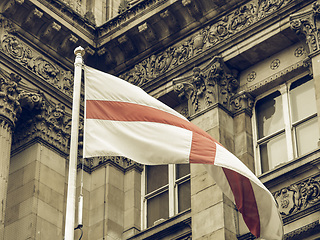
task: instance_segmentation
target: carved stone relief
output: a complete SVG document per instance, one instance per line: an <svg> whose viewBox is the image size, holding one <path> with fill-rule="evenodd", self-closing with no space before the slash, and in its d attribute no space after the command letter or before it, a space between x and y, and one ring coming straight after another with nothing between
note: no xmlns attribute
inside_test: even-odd
<svg viewBox="0 0 320 240"><path fill-rule="evenodd" d="M36 138L40 138L44 140L49 144L66 153L68 153L68 144L70 133L71 114L66 113L64 104L59 103L55 104L46 99L44 95L37 90L28 88L21 83L21 78L19 75L12 73L10 74L0 69L0 118L6 121L8 125L14 132L12 141L13 149L15 149L31 141Z"/></svg>
<svg viewBox="0 0 320 240"><path fill-rule="evenodd" d="M174 86L174 90L178 93L179 97L187 97L189 104L189 116L212 105L217 103L221 104L229 110L231 110L231 97L234 96L239 86L239 82L233 75L230 70L224 63L220 57L214 57L210 63L202 70L196 66L193 70L193 75L175 80L173 82Z"/></svg>
<svg viewBox="0 0 320 240"><path fill-rule="evenodd" d="M136 169L141 172L143 169L143 165L135 162L127 158L119 156L105 156L101 157L98 157L85 159L86 162L84 164L87 168L86 170L90 172L91 172L107 163L113 164L119 168L124 172L129 170L133 168ZM79 163L77 167L81 167L81 163Z"/></svg>
<svg viewBox="0 0 320 240"><path fill-rule="evenodd" d="M0 17L0 51L8 56L13 59L24 67L31 71L38 76L61 91L69 96L72 96L73 76L71 72L64 69L57 65L29 46L16 36L15 31L13 24L6 19ZM77 41L71 35L70 40L72 42Z"/></svg>
<svg viewBox="0 0 320 240"><path fill-rule="evenodd" d="M3 119L4 117L8 123L11 127L14 127L19 115L21 112L21 107L19 101L18 102L19 98L20 91L18 88L18 84L21 80L21 77L15 74L10 74L10 76L6 76L1 70L0 72L0 115Z"/></svg>
<svg viewBox="0 0 320 240"><path fill-rule="evenodd" d="M68 148L71 129L71 114L66 113L64 105L60 103L54 104L47 100L42 94L22 91L20 95L20 102L23 103L22 108L22 112L19 120L16 125L15 133L13 137L13 147L15 149L37 138L41 138L50 145L58 149L66 154L69 152Z"/></svg>
<svg viewBox="0 0 320 240"><path fill-rule="evenodd" d="M313 7L311 10L300 13L294 14L290 16L290 20L291 28L299 35L303 35L305 38L309 49L308 50L310 54L311 54L319 50L319 29L320 25L319 21L320 13L320 5L317 1L313 3Z"/></svg>
<svg viewBox="0 0 320 240"><path fill-rule="evenodd" d="M289 216L306 209L311 207L320 202L320 176L311 177L291 185L276 192L274 194L275 199L278 204L279 210L281 214L285 217Z"/></svg>
<svg viewBox="0 0 320 240"><path fill-rule="evenodd" d="M137 64L130 70L120 75L120 77L136 85L141 86L151 81L160 75L180 65L208 49L213 47L219 43L227 40L232 36L271 14L294 0L279 0L275 1L263 0L253 0L241 6L227 15L225 15L217 22L202 29L187 39L173 46L168 48L160 54L150 56L150 57ZM193 1L183 1L186 2L186 6Z"/></svg>
<svg viewBox="0 0 320 240"><path fill-rule="evenodd" d="M254 99L252 95L246 92L241 92L231 97L230 102L230 104L232 108L232 112L235 114L243 111L247 111L251 117L254 103Z"/></svg>

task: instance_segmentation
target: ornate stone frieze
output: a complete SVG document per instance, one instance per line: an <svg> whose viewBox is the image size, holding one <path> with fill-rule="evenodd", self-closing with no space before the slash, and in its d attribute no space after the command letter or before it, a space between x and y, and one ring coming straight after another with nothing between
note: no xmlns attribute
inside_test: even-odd
<svg viewBox="0 0 320 240"><path fill-rule="evenodd" d="M308 46L308 50L310 54L320 50L319 48L319 44L320 12L320 5L317 1L313 3L313 8L308 11L303 12L291 15L290 17L290 21L291 27L298 35L303 35L305 38L306 42Z"/></svg>
<svg viewBox="0 0 320 240"><path fill-rule="evenodd" d="M21 112L21 107L19 101L19 97L20 91L18 88L18 84L21 80L21 77L17 75L12 73L8 76L4 73L5 72L0 71L0 115L2 119L6 119L11 126L15 126L18 117Z"/></svg>
<svg viewBox="0 0 320 240"><path fill-rule="evenodd" d="M0 18L0 51L8 56L14 60L18 63L32 72L50 84L69 96L72 96L73 76L71 72L66 70L54 63L32 48L26 44L14 33L15 29L12 23L10 23L6 18ZM74 43L78 40L72 36L71 36L66 40L66 44ZM52 25L53 29L57 29L58 25Z"/></svg>
<svg viewBox="0 0 320 240"><path fill-rule="evenodd" d="M274 194L275 199L278 205L279 210L282 216L285 217L289 216L304 210L313 206L320 203L320 176L311 177L291 185L276 192Z"/></svg>
<svg viewBox="0 0 320 240"><path fill-rule="evenodd" d="M236 9L230 13L222 17L213 24L205 27L191 36L191 37L168 48L164 51L156 55L151 56L136 65L128 71L120 75L120 77L136 85L141 86L151 81L162 74L182 64L192 58L215 46L223 41L227 41L232 36L268 16L292 2L294 0L279 0L275 1L261 0L253 0ZM187 0L182 2L187 6L195 4L195 1ZM195 11L195 8L191 8Z"/></svg>
<svg viewBox="0 0 320 240"><path fill-rule="evenodd" d="M119 156L105 156L101 157L98 157L85 159L84 166L85 166L85 170L89 172L90 173L96 169L107 164L112 164L117 167L124 172L132 169L132 168L136 169L141 172L143 169L143 165L135 162L127 158ZM81 167L82 165L81 161L79 161L78 167Z"/></svg>
<svg viewBox="0 0 320 240"><path fill-rule="evenodd" d="M65 106L59 103L55 104L46 99L43 94L25 91L21 91L19 98L22 108L22 112L20 117L16 124L15 133L13 137L13 148L15 149L38 138L42 139L50 145L67 154L68 154L68 148L71 129L71 114L68 114L65 110Z"/></svg>
<svg viewBox="0 0 320 240"><path fill-rule="evenodd" d="M228 109L231 110L231 97L234 96L239 86L239 82L233 75L230 70L224 63L221 57L214 57L210 63L202 70L197 67L193 69L193 75L186 77L179 78L173 81L174 86L174 90L178 93L179 97L184 97L184 96L188 99L189 115L191 115L212 105L217 103L221 104Z"/></svg>

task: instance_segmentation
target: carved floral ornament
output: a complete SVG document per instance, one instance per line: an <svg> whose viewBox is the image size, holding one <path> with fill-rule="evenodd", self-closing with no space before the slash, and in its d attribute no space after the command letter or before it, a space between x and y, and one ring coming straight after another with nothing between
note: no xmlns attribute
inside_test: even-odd
<svg viewBox="0 0 320 240"><path fill-rule="evenodd" d="M126 157L118 156L100 156L102 157L89 158L85 159L84 165L88 168L86 170L90 172L106 164L112 164L116 166L122 170L124 172L132 169L133 168L141 172L143 171L143 165L127 158ZM81 161L78 161L78 167L81 167Z"/></svg>
<svg viewBox="0 0 320 240"><path fill-rule="evenodd" d="M20 97L20 101L23 105L20 121L17 122L13 139L13 146L16 148L36 138L41 138L52 146L67 154L71 129L71 114L68 114L65 110L65 106L60 103L54 104L47 100L42 94L38 93L23 92Z"/></svg>
<svg viewBox="0 0 320 240"><path fill-rule="evenodd" d="M275 199L278 204L279 212L280 210L281 215L285 216L289 216L293 214L313 206L320 202L320 180L319 176L315 177L312 177L291 185L276 192L274 194Z"/></svg>
<svg viewBox="0 0 320 240"><path fill-rule="evenodd" d="M180 65L208 49L213 47L219 43L226 40L235 34L243 30L262 19L268 16L274 12L285 6L294 0L277 0L273 1L267 0L253 0L241 6L229 14L224 16L214 24L205 27L189 38L169 48L157 55L153 55L137 64L130 70L120 75L121 78L136 85L141 86L151 81L166 72Z"/></svg>
<svg viewBox="0 0 320 240"><path fill-rule="evenodd" d="M21 108L19 100L20 91L18 88L18 84L21 80L21 77L13 73L8 76L4 75L1 71L0 73L0 115L5 118L6 118L9 124L13 127L15 124L19 115L21 112Z"/></svg>
<svg viewBox="0 0 320 240"><path fill-rule="evenodd" d="M304 35L305 39L309 49L308 49L310 54L311 54L319 50L319 39L318 34L319 36L320 20L320 5L317 1L313 3L313 7L311 10L300 13L294 14L290 16L290 20L291 28L299 35Z"/></svg>
<svg viewBox="0 0 320 240"><path fill-rule="evenodd" d="M0 18L0 51L10 57L29 70L55 87L69 96L72 96L73 76L71 72L63 69L50 61L33 49L28 46L15 35L15 29L13 25L10 21L5 18Z"/></svg>
<svg viewBox="0 0 320 240"><path fill-rule="evenodd" d="M13 144L15 147L20 146L24 143L28 142L33 139L38 137L43 139L52 145L63 151L67 151L68 145L68 141L70 134L71 114L66 113L64 104L55 104L46 99L44 95L37 91L20 86L21 77L18 75L13 73L9 74L0 70L0 117L6 120L10 126L11 130L14 129Z"/></svg>
<svg viewBox="0 0 320 240"><path fill-rule="evenodd" d="M235 94L239 86L239 82L234 76L224 63L221 57L214 57L210 63L202 70L197 67L193 69L193 75L186 77L174 80L173 82L174 86L174 90L177 92L179 97L187 97L189 104L189 116L212 105L217 103L221 104L228 109L231 110L231 99Z"/></svg>

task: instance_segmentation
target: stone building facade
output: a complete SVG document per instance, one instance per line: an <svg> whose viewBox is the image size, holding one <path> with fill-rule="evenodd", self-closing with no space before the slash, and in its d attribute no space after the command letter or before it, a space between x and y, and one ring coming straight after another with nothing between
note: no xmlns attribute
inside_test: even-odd
<svg viewBox="0 0 320 240"><path fill-rule="evenodd" d="M181 113L210 134L246 164L273 193L284 223L285 239L320 239L320 142L320 3L314 0L139 0L0 0L0 239L10 240L35 239L63 239L64 232L72 101L74 49L79 45L85 49L84 64L120 77L142 88L150 94ZM202 165L143 166L123 157L104 157L81 160L82 124L80 128L77 197L81 190L84 197L82 239L96 240L105 239L146 239L205 240L254 239L238 216L235 206L223 194ZM75 239L80 239L81 231L75 229Z"/></svg>

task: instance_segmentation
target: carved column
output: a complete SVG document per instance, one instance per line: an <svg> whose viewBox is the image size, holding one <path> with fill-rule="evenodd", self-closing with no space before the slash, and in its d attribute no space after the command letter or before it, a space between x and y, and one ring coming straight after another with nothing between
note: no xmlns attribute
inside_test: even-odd
<svg viewBox="0 0 320 240"><path fill-rule="evenodd" d="M204 69L194 68L191 76L180 78L174 82L174 87L181 97L185 96L188 100L189 115L193 123L207 132L232 152L235 152L234 135L234 124L231 105L232 97L235 96L239 83L225 64L220 57L215 57ZM237 227L235 223L237 216L233 203L229 199L228 200L202 165L191 164L191 195L192 223L192 239L237 239ZM205 196L214 196L214 198L208 198ZM206 219L205 224L203 219Z"/></svg>
<svg viewBox="0 0 320 240"><path fill-rule="evenodd" d="M6 76L0 76L0 151L1 156L0 159L0 239L3 239L4 227L5 211L7 192L8 179L9 171L10 157L12 137L12 131L17 119L17 115L21 112L21 108L18 101L19 91L17 87L18 82L21 80L19 76L11 73L10 77Z"/></svg>
<svg viewBox="0 0 320 240"><path fill-rule="evenodd" d="M312 9L300 13L294 14L290 16L290 21L291 27L298 35L303 37L303 41L307 44L307 49L309 52L309 56L307 56L311 59L312 65L312 72L314 80L315 87L317 110L318 116L318 120L319 132L320 130L320 30L320 4L314 1ZM320 139L318 144L320 147Z"/></svg>

